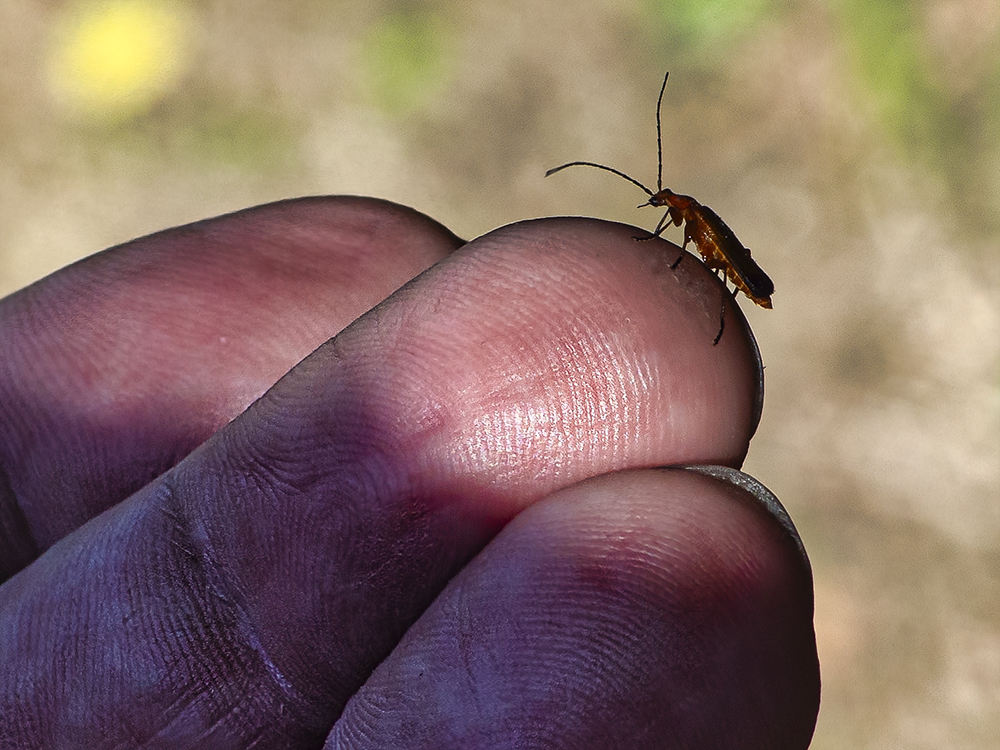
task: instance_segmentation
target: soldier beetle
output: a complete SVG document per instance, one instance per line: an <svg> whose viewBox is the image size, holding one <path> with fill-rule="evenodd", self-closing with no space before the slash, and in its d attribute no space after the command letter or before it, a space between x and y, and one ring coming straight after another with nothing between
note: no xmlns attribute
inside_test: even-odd
<svg viewBox="0 0 1000 750"><path fill-rule="evenodd" d="M773 282L751 257L750 250L743 245L724 221L711 209L689 196L675 193L662 185L662 144L661 113L662 101L669 73L664 78L657 104L656 114L658 159L657 189L655 193L639 181L619 170L594 162L576 161L546 171L546 177L572 166L590 166L613 173L636 185L649 196L649 200L639 206L667 207L667 211L649 236L635 239L642 240L659 236L672 224L679 227L684 224L684 248L692 241L709 269L721 273L724 281L728 279L753 302L764 308L771 309L771 296L774 291ZM723 334L725 307L723 303L719 331L712 344L717 344ZM670 267L675 269L684 256L683 252Z"/></svg>

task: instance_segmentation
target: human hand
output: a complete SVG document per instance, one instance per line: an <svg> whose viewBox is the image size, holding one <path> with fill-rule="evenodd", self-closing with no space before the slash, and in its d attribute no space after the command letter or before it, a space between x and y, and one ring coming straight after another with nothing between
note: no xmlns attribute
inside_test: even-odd
<svg viewBox="0 0 1000 750"><path fill-rule="evenodd" d="M809 567L789 531L744 489L691 470L651 468L684 464L740 466L759 417L761 375L752 338L727 294L726 333L714 347L722 288L699 262L670 267L678 249L660 240L635 242L633 228L585 219L546 219L503 228L464 245L433 221L406 209L371 199L331 198L280 203L147 237L72 266L0 303L0 570L14 575L0 587L0 748L221 747L478 748L807 747L814 726L819 692ZM433 268L351 323L401 284L438 260ZM269 390L270 385L317 345L318 349Z"/></svg>

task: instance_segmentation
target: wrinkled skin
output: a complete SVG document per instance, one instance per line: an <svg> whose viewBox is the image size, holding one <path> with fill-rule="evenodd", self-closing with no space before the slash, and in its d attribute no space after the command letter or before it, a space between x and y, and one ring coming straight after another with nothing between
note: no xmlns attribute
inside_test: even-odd
<svg viewBox="0 0 1000 750"><path fill-rule="evenodd" d="M153 235L88 258L0 302L0 581L0 748L675 748L805 748L815 725L819 690L809 566L785 528L742 488L689 470L657 468L693 463L740 467L759 415L761 374L751 336L735 306L715 347L722 287L694 258L670 269L678 249L660 240L635 242L636 228L585 219L544 219L504 227L466 244L420 213L378 200L340 197L281 202Z"/></svg>

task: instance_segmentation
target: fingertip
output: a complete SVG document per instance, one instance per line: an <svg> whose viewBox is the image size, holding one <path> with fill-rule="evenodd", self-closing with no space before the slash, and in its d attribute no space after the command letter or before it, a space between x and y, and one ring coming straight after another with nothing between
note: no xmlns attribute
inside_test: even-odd
<svg viewBox="0 0 1000 750"><path fill-rule="evenodd" d="M819 676L812 625L811 580L803 579L801 561L781 528L736 486L690 472L673 470L613 473L562 491L524 511L455 579L348 704L325 747L368 748L400 746L470 749L502 745L513 737L532 737L544 747L698 748L807 748L818 711Z"/></svg>
<svg viewBox="0 0 1000 750"><path fill-rule="evenodd" d="M519 307L509 312L508 318L525 317L525 323L539 327L549 318L576 316L576 334L583 342L594 327L594 339L606 332L608 340L619 341L631 337L634 356L651 377L675 378L685 385L672 393L675 403L698 403L702 397L712 400L712 405L697 407L705 418L700 424L684 422L686 433L695 438L702 429L734 439L730 449L717 451L713 462L739 467L762 414L764 391L763 366L759 346L740 307L717 276L698 257L659 237L647 238L640 229L629 225L582 217L551 217L524 221L502 227L472 241L452 260L457 264L465 254L478 256L482 265L490 264L499 278L497 287L515 289L503 301ZM720 315L728 321L717 344L712 344L719 330ZM534 297L521 300L516 290L518 285L529 290ZM614 358L606 357L607 371L614 371Z"/></svg>
<svg viewBox="0 0 1000 750"><path fill-rule="evenodd" d="M811 572L811 565L800 535L790 515L778 498L765 485L755 478L739 470L726 466L698 465L684 465L671 468L691 471L727 483L743 491L782 528L800 556L806 572Z"/></svg>

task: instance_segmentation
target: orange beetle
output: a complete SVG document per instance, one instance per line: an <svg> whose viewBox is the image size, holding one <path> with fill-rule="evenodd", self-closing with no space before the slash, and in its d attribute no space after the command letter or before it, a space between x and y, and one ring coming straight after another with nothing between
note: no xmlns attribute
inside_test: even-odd
<svg viewBox="0 0 1000 750"><path fill-rule="evenodd" d="M639 187L649 196L649 200L639 206L667 207L667 211L649 237L636 239L650 239L659 235L672 224L678 226L684 225L684 248L692 241L709 268L720 272L751 300L763 308L771 309L771 296L774 291L773 282L751 257L750 250L743 245L724 221L711 209L689 196L676 193L662 186L662 151L661 112L662 100L669 73L665 75L658 100L656 114L657 126L658 170L657 189L655 193L640 182L621 171L598 163L583 161L574 161L546 171L546 177L571 166L590 166L608 171L625 179ZM724 330L724 304L719 331L712 344L717 344ZM675 268L683 257L683 253L670 267Z"/></svg>

